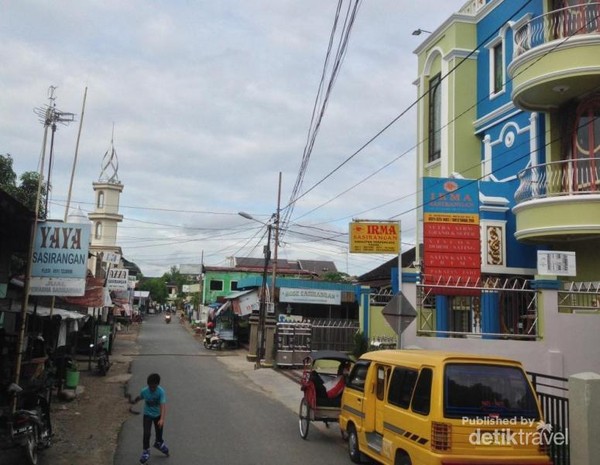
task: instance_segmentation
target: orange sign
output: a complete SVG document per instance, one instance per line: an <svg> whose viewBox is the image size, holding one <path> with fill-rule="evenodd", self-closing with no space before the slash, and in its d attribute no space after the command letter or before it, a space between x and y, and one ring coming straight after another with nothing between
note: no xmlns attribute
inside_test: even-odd
<svg viewBox="0 0 600 465"><path fill-rule="evenodd" d="M400 252L400 224L397 222L353 222L349 224L350 236L350 253L397 254Z"/></svg>

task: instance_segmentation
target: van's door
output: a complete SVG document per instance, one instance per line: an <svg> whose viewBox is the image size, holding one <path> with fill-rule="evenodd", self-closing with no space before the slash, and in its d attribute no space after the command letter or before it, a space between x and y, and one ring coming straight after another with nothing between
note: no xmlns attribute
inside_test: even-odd
<svg viewBox="0 0 600 465"><path fill-rule="evenodd" d="M358 431L364 430L365 412L365 393L366 379L370 363L359 360L354 366L347 380L343 394L341 415L343 415L348 421L352 421L357 427Z"/></svg>
<svg viewBox="0 0 600 465"><path fill-rule="evenodd" d="M385 398L391 370L391 366L379 364L376 367L375 403L375 407L374 412L375 412L374 427L375 432L383 435Z"/></svg>

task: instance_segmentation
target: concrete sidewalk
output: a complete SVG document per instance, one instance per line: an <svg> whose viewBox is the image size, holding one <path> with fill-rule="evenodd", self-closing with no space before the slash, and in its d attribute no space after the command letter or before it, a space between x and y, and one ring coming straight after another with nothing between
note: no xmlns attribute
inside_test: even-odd
<svg viewBox="0 0 600 465"><path fill-rule="evenodd" d="M251 382L269 397L280 402L293 411L297 413L299 409L300 402L303 396L299 382L301 370L285 369L263 368L256 369L254 362L248 361L246 357L248 351L240 349L226 354L217 356L217 359L230 370L239 374L242 374Z"/></svg>

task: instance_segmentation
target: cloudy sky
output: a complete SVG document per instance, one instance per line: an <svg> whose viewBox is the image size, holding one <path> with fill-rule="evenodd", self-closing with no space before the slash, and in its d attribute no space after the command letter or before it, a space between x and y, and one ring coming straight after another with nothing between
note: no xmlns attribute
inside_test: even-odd
<svg viewBox="0 0 600 465"><path fill-rule="evenodd" d="M368 0L360 3L326 106L316 101L323 74L325 90L330 84L345 19L352 4L342 2L337 31L331 35L339 2L332 0L121 0L57 1L5 0L0 3L0 154L12 154L16 174L39 170L44 129L33 110L48 105L48 88L55 85L56 109L76 114L74 123L57 126L51 170L50 217L63 219L80 123L81 135L71 205L90 213L94 200L92 183L99 180L104 153L111 147L112 129L119 164L118 177L124 186L119 209L124 216L117 238L126 258L138 264L146 276L158 276L174 265L203 263L225 266L231 256L262 257L266 227L237 215L242 211L265 223L276 210L279 172L282 178L281 209L289 218L278 250L280 259L332 259L340 271L361 275L393 257L348 254L348 224L353 218L402 221L403 250L414 245L416 193L415 184L415 111L409 111L378 136L380 132L408 108L416 99L416 48L426 37L411 34L417 27L431 31L464 4L465 0ZM310 132L313 108L325 108L296 201L290 211L290 204ZM332 57L326 66L325 57L332 36ZM87 87L85 112L82 98Z"/></svg>

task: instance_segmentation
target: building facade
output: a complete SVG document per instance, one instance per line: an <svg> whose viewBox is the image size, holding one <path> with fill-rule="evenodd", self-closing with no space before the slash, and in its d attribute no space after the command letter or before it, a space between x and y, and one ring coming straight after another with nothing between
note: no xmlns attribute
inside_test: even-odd
<svg viewBox="0 0 600 465"><path fill-rule="evenodd" d="M419 231L416 282L402 287L419 312L416 319L402 334L402 345L497 353L522 359L529 369L563 377L581 371L600 371L600 348L596 335L600 327L600 179L600 33L599 3L574 0L492 0L470 1L435 30L415 51L418 57L418 191L423 193L418 203Z"/></svg>

